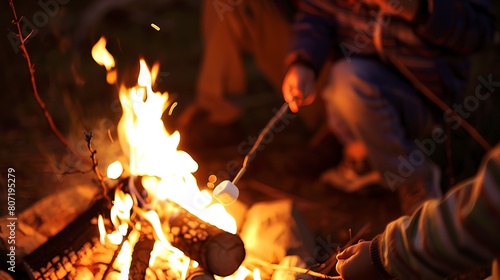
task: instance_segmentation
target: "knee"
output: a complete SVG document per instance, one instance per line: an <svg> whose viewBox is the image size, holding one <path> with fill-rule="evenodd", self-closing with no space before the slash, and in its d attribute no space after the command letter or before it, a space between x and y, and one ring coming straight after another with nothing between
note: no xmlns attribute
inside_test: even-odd
<svg viewBox="0 0 500 280"><path fill-rule="evenodd" d="M375 82L371 80L372 75L368 72L373 68L366 66L371 63L357 59L351 59L350 62L342 60L334 64L331 69L327 85L323 91L322 96L326 103L333 108L344 111L354 111L367 105L370 100L379 99L380 97L380 91L378 86Z"/></svg>

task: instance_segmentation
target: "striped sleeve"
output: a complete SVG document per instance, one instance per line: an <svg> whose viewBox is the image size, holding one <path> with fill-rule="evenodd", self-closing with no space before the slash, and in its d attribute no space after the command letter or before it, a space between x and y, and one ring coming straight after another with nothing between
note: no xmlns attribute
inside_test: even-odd
<svg viewBox="0 0 500 280"><path fill-rule="evenodd" d="M456 187L442 201L434 200L428 202L410 217L405 216L389 224L381 235L377 236L378 240L380 256L385 269L389 274L404 279L440 279L457 273L470 271L484 266L500 256L500 146L497 146L483 164L476 178Z"/></svg>
<svg viewBox="0 0 500 280"><path fill-rule="evenodd" d="M427 11L423 11L425 20L418 20L415 29L416 33L434 45L443 47L457 54L465 55L470 54L487 45L493 41L494 27L494 15L490 12L493 8L488 0L423 0Z"/></svg>

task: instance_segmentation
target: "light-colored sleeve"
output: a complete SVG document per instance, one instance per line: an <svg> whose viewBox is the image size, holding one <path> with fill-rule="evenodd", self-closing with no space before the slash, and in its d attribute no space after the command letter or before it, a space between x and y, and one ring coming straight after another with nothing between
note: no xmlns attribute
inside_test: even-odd
<svg viewBox="0 0 500 280"><path fill-rule="evenodd" d="M377 236L378 248L382 265L388 273L401 279L439 279L462 272L470 271L487 265L500 257L500 146L497 146L487 157L475 178L456 187L441 201L435 200L429 201L412 216L405 216L389 224L381 235Z"/></svg>

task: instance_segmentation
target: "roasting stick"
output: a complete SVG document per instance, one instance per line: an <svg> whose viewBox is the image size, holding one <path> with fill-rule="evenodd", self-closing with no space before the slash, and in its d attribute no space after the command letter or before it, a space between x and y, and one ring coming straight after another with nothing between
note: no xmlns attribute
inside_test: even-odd
<svg viewBox="0 0 500 280"><path fill-rule="evenodd" d="M253 157L263 139L280 119L281 119L286 112L289 106L288 103L284 103L281 107L267 124L263 130L262 130L252 148L245 157L243 163L242 167L233 180L232 182L235 186L246 171L248 165L249 159Z"/></svg>
<svg viewBox="0 0 500 280"><path fill-rule="evenodd" d="M340 280L344 279L340 276L331 276L327 275L304 268L275 264L270 263L266 261L250 256L247 256L247 258L245 262L254 264L260 266L269 268L273 270L281 270L310 275L314 277L320 278L323 279Z"/></svg>
<svg viewBox="0 0 500 280"><path fill-rule="evenodd" d="M248 166L249 161L253 158L257 150L261 143L264 138L275 125L283 116L287 111L289 105L288 103L284 103L271 119L260 133L256 141L249 152L247 154L244 159L242 167L232 181L225 180L218 185L214 188L213 195L221 204L225 205L229 205L235 202L239 195L239 191L236 185L246 171Z"/></svg>

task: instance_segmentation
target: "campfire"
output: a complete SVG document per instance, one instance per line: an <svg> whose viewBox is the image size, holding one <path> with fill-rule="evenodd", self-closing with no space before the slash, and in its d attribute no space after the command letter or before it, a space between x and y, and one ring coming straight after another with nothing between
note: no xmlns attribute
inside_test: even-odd
<svg viewBox="0 0 500 280"><path fill-rule="evenodd" d="M152 88L157 76L159 67L156 63L150 70L145 61L141 59L137 85L131 88L120 86L119 97L124 112L118 126L118 133L122 151L130 161L123 163L117 161L108 167L108 176L119 177L124 165L129 174L116 188L113 206L110 211L109 219L111 223L107 227L103 217L99 215L98 224L101 244L119 250L114 266L116 271L120 271L119 278L144 278L148 267L155 272L157 278L168 277L163 271L165 267L180 279L185 279L189 270L204 271L209 275L228 276L236 272L245 257L244 244L236 234L236 222L221 204L213 201L210 192L200 190L193 174L199 166L188 153L177 149L180 141L180 135L178 130L171 134L166 130L161 117L169 104L168 93L154 92ZM93 59L99 64L105 66L108 72L107 83L116 83L116 73L114 69L114 59L105 48L106 42L102 37L92 50Z"/></svg>
<svg viewBox="0 0 500 280"><path fill-rule="evenodd" d="M25 264L33 279L258 279L295 279L296 274L308 274L323 278L330 278L305 268L318 263L312 257L314 242L307 227L290 200L254 203L250 209L244 204L237 202L237 219L233 218L223 205L217 202L209 190L201 190L193 174L198 168L197 162L185 151L179 150L180 136L178 131L168 133L161 117L170 104L168 93L155 92L152 87L159 71L159 65L155 64L150 68L141 58L137 84L130 88L119 86L119 98L123 111L118 126L119 141L126 160L116 160L107 167L107 178L114 182L106 196L95 203L62 231L25 258ZM106 40L102 37L92 50L94 60L107 69L107 82L114 85L117 81L114 58L106 49ZM218 179L212 175L207 185L214 185Z"/></svg>

